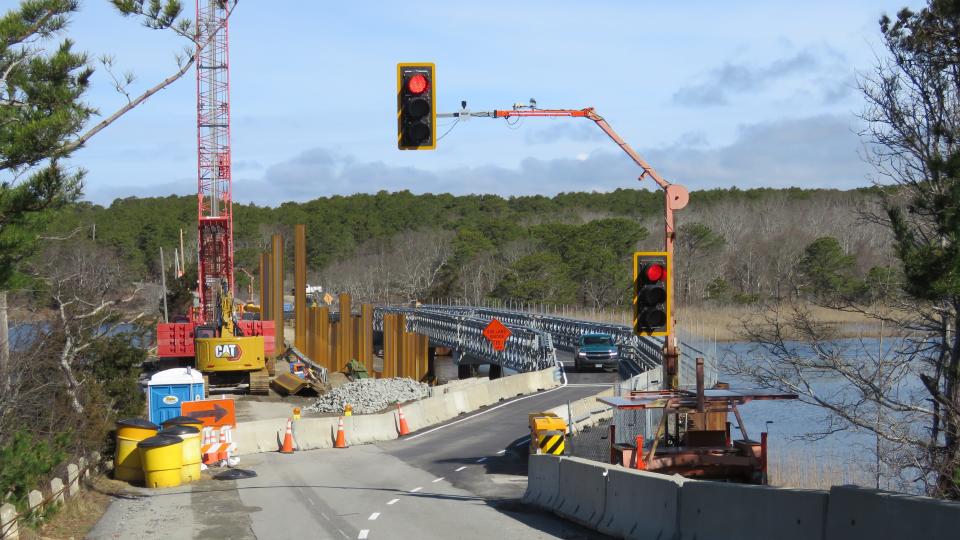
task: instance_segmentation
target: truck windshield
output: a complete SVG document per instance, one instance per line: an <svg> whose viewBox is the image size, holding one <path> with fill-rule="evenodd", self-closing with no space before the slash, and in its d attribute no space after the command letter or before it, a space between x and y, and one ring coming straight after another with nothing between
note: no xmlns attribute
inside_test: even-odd
<svg viewBox="0 0 960 540"><path fill-rule="evenodd" d="M613 345L611 337L605 336L584 336L582 339L584 345Z"/></svg>

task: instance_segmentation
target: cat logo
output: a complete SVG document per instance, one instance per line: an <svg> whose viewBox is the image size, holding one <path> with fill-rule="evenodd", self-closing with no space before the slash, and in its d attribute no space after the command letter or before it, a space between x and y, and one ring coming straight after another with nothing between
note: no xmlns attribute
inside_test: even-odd
<svg viewBox="0 0 960 540"><path fill-rule="evenodd" d="M214 350L215 357L220 358L227 358L233 360L238 359L242 353L240 346L237 344L232 344L228 343L224 344L215 345Z"/></svg>

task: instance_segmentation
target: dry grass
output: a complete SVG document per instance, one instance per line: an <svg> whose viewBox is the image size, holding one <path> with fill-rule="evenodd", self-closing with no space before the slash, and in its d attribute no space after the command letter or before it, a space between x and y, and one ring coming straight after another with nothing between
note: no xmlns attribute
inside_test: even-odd
<svg viewBox="0 0 960 540"><path fill-rule="evenodd" d="M743 321L756 322L760 320L763 307L756 305L731 305L723 306L702 305L685 307L675 311L678 326L685 334L692 334L709 341L737 341L742 340L739 330ZM877 322L861 314L840 311L809 304L805 306L819 322L833 326L838 330L838 337L876 337L881 331ZM626 325L632 324L632 314L625 309L598 310L576 308L547 309L548 313L576 319Z"/></svg>
<svg viewBox="0 0 960 540"><path fill-rule="evenodd" d="M95 487L94 489L83 489L76 497L67 500L66 504L60 508L42 525L36 528L21 526L20 533L20 538L26 540L69 540L85 538L104 514L111 501L111 497ZM94 486L98 483L95 479Z"/></svg>
<svg viewBox="0 0 960 540"><path fill-rule="evenodd" d="M736 305L732 306L696 306L683 308L677 312L678 326L701 337L718 341L737 341L742 339L740 330L743 323L755 323L760 321L763 314L762 307L755 305ZM880 334L880 324L862 314L835 310L811 304L803 306L809 310L815 321L834 327L840 337L874 337Z"/></svg>
<svg viewBox="0 0 960 540"><path fill-rule="evenodd" d="M831 486L852 484L867 487L875 486L875 480L870 472L847 459L839 457L833 458L818 458L792 452L772 454L768 467L769 483L774 486L795 488L829 490Z"/></svg>

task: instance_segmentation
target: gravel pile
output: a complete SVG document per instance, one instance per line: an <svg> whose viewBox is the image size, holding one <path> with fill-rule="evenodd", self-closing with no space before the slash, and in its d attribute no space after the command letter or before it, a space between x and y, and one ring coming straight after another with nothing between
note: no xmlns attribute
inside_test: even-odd
<svg viewBox="0 0 960 540"><path fill-rule="evenodd" d="M327 413L341 413L348 402L352 406L354 414L366 414L379 412L396 403L422 399L430 396L430 387L426 384L420 383L408 378L391 378L387 379L362 379L342 385L321 396L316 403L306 408L307 411Z"/></svg>

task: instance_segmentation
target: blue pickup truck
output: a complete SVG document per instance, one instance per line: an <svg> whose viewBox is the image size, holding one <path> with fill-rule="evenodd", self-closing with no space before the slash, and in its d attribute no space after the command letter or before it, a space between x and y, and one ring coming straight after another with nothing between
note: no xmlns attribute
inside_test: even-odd
<svg viewBox="0 0 960 540"><path fill-rule="evenodd" d="M583 371L587 369L602 369L617 370L619 362L619 349L611 335L602 333L588 333L581 336L574 351L574 362L576 371Z"/></svg>

